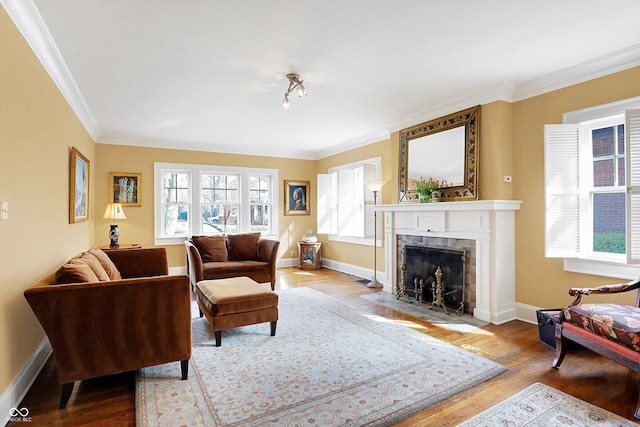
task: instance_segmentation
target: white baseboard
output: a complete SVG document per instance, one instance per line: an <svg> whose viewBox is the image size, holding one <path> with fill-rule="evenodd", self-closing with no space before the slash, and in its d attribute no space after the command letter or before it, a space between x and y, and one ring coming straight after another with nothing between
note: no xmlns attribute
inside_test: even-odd
<svg viewBox="0 0 640 427"><path fill-rule="evenodd" d="M536 311L541 308L521 303L516 302L515 306L516 312L516 319L528 323L537 324L537 316Z"/></svg>
<svg viewBox="0 0 640 427"><path fill-rule="evenodd" d="M2 418L0 418L0 425L5 425L14 414L13 409L23 409L18 406L37 377L40 371L46 362L52 351L50 343L46 336L14 380L0 397L0 414L2 414Z"/></svg>

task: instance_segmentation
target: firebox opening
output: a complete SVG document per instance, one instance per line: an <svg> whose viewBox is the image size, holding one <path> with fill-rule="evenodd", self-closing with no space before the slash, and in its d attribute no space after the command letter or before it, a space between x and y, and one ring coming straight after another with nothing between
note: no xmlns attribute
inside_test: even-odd
<svg viewBox="0 0 640 427"><path fill-rule="evenodd" d="M465 308L465 259L466 255L465 250L458 250L432 247L405 245L404 250L403 276L398 291L398 297L405 296L424 303L430 304L432 308L438 307L449 313L453 310L456 314L463 315Z"/></svg>

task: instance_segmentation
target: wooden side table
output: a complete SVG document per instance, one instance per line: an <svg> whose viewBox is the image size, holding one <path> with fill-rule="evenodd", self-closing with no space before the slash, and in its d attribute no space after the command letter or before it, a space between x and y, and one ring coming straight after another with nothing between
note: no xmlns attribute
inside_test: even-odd
<svg viewBox="0 0 640 427"><path fill-rule="evenodd" d="M134 249L143 247L139 244L121 244L119 247L115 248L110 247L109 245L99 246L98 247L99 249L106 250L111 250L130 249Z"/></svg>
<svg viewBox="0 0 640 427"><path fill-rule="evenodd" d="M314 270L322 268L322 257L321 253L322 243L320 242L311 243L303 242L298 242L299 264L299 268L305 270Z"/></svg>

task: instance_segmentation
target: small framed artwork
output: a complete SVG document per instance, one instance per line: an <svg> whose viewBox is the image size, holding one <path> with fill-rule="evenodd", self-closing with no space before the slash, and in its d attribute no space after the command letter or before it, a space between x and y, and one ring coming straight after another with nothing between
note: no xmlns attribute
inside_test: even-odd
<svg viewBox="0 0 640 427"><path fill-rule="evenodd" d="M70 174L69 205L69 219L70 223L76 223L88 220L89 210L90 171L90 163L88 159L78 151L76 147L72 147L71 151Z"/></svg>
<svg viewBox="0 0 640 427"><path fill-rule="evenodd" d="M293 181L285 180L285 215L310 215L309 202L310 181Z"/></svg>
<svg viewBox="0 0 640 427"><path fill-rule="evenodd" d="M129 173L111 172L109 182L109 203L120 203L124 206L131 206L129 207L141 206L141 173Z"/></svg>

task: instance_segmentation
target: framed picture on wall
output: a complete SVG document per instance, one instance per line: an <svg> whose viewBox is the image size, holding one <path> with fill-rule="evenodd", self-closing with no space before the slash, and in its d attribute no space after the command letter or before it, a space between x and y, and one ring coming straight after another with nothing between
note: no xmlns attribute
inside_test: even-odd
<svg viewBox="0 0 640 427"><path fill-rule="evenodd" d="M129 207L141 206L141 173L131 173L111 172L109 182L109 203L120 203L124 206L131 206Z"/></svg>
<svg viewBox="0 0 640 427"><path fill-rule="evenodd" d="M310 215L309 199L310 197L310 181L291 181L288 180L284 181L285 187L285 215Z"/></svg>
<svg viewBox="0 0 640 427"><path fill-rule="evenodd" d="M69 205L69 219L70 223L76 223L88 220L89 210L90 171L90 163L88 159L78 151L76 147L72 147L71 151L70 172Z"/></svg>

